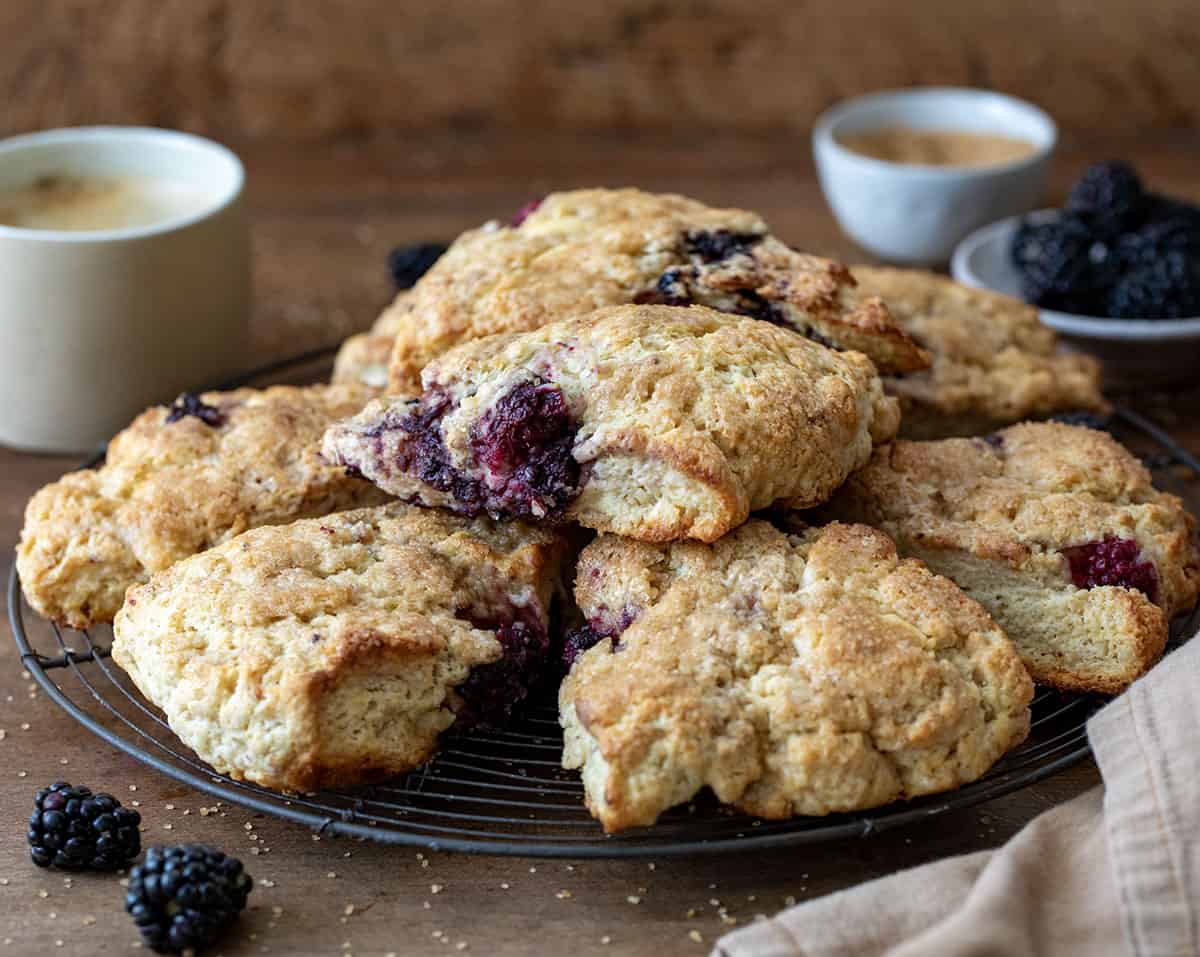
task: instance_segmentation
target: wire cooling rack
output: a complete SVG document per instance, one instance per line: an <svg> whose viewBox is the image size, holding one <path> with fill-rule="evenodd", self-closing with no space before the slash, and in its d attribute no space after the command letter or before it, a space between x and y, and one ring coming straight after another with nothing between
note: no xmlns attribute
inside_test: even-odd
<svg viewBox="0 0 1200 957"><path fill-rule="evenodd" d="M9 616L23 664L52 700L102 739L162 773L220 799L306 825L318 831L436 850L569 858L689 855L792 845L863 836L986 801L1041 781L1089 755L1085 724L1105 699L1038 689L1029 739L979 780L951 793L894 804L868 812L771 822L732 813L707 796L666 813L655 826L608 838L585 810L579 775L560 769L561 736L552 699L533 702L506 731L448 737L436 758L419 770L386 783L358 789L289 796L214 773L177 739L157 710L147 703L109 657L110 628L70 632L40 618L25 604L14 567L8 585ZM1120 410L1113 417L1112 430L1147 460L1160 485L1195 496L1200 490L1200 463L1156 426L1130 411ZM321 350L244 375L230 385L312 381L328 372L330 352ZM1183 635L1194 623L1179 623L1174 634Z"/></svg>

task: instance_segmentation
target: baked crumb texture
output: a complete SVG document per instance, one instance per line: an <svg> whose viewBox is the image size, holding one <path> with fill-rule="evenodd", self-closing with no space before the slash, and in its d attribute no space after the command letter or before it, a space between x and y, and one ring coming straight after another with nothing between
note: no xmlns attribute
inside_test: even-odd
<svg viewBox="0 0 1200 957"><path fill-rule="evenodd" d="M767 224L754 213L736 209L715 209L679 195L646 193L633 189L591 189L550 194L513 224L493 222L462 234L410 292L401 295L384 315L397 329L390 370L392 392L416 392L424 365L457 344L496 333L527 332L562 318L602 307L632 304L700 305L766 320L840 349L854 349L869 355L882 371L908 371L925 367L930 358L899 329L880 300L869 296L849 297L855 281L843 265L792 250L769 233Z"/></svg>
<svg viewBox="0 0 1200 957"><path fill-rule="evenodd" d="M951 583L915 561L898 559L893 543L883 533L863 526L835 524L791 536L760 520L755 519L713 544L652 545L604 535L587 547L579 560L575 595L593 630L610 635L580 655L560 690L560 718L565 735L564 767L581 769L589 808L609 832L653 823L661 813L709 786L720 800L756 816L773 819L856 810L962 786L980 776L1028 734L1033 686L1010 642L982 608Z"/></svg>
<svg viewBox="0 0 1200 957"><path fill-rule="evenodd" d="M564 549L556 533L514 523L502 524L394 503L250 531L179 563L132 590L116 619L113 657L149 700L164 711L173 731L217 772L290 792L349 785L402 773L425 762L434 752L438 736L452 726L502 723L543 670L548 643L548 607Z"/></svg>
<svg viewBox="0 0 1200 957"><path fill-rule="evenodd" d="M1177 497L1154 489L1148 469L1104 432L1053 423L1026 423L981 438L918 442L901 440L877 450L869 465L855 474L820 514L870 524L892 535L903 553L922 559L934 570L951 578L988 609L1013 640L1035 680L1065 690L1118 693L1160 658L1167 638L1170 617L1194 607L1200 585L1200 564L1194 540L1195 522Z"/></svg>
<svg viewBox="0 0 1200 957"><path fill-rule="evenodd" d="M398 497L465 513L542 520L573 520L586 527L656 542L688 538L712 541L744 522L751 511L783 501L799 507L821 503L869 456L872 444L894 436L899 420L895 400L886 397L873 365L861 353L837 353L772 324L697 307L647 305L610 308L529 331L467 342L427 366L421 398L390 396L371 403L358 417L330 428L323 447L328 460L350 466Z"/></svg>
<svg viewBox="0 0 1200 957"><path fill-rule="evenodd" d="M1056 335L1039 321L1037 309L1017 299L963 285L931 273L902 269L856 266L852 271L858 285L848 293L848 301L883 299L896 323L933 358L931 368L885 377L885 389L900 400L903 413L901 435L921 439L974 435L1026 419L1043 418L1058 412L1079 410L1102 411L1108 408L1100 390L1100 365L1095 359L1079 354L1056 354Z"/></svg>
<svg viewBox="0 0 1200 957"><path fill-rule="evenodd" d="M110 442L103 467L71 473L38 491L28 503L16 560L25 595L35 611L57 622L77 629L112 620L128 587L186 557L253 527L385 501L388 497L369 483L325 462L319 455L320 438L328 425L361 409L372 393L360 386L275 387L260 391L248 389L183 397L174 407L149 408Z"/></svg>
<svg viewBox="0 0 1200 957"><path fill-rule="evenodd" d="M389 309L380 316L368 331L348 337L341 345L335 358L331 381L335 384L359 384L377 391L383 391L387 385L389 360L394 346L396 333L403 320L404 314L403 305L408 297L408 290L399 293Z"/></svg>

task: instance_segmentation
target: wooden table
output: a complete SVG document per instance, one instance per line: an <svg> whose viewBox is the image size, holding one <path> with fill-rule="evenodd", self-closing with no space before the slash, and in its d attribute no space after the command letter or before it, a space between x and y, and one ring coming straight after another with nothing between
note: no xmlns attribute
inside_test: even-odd
<svg viewBox="0 0 1200 957"><path fill-rule="evenodd" d="M302 828L231 806L208 813L214 802L148 769L93 737L38 692L21 670L6 623L0 636L0 953L129 954L137 936L122 909L118 878L38 870L28 861L23 827L35 789L60 778L108 790L141 806L147 842L206 841L242 857L259 883L240 927L215 952L234 954L570 954L702 954L725 931L785 905L944 856L996 846L1040 812L1099 782L1091 762L1011 796L866 840L731 858L574 863L414 853L403 849L314 836ZM390 295L384 256L396 243L449 236L490 216L502 216L552 187L604 184L678 190L711 201L760 209L787 241L854 261L856 252L839 234L819 196L804 137L756 140L698 136L692 141L577 136L529 141L470 134L310 149L267 145L246 146L257 263L256 361L328 343L367 325ZM1091 156L1131 156L1158 187L1200 198L1200 142L1092 143L1068 148L1059 163L1059 189ZM0 453L0 546L10 555L27 496L74 463L69 459ZM1200 391L1138 398L1137 402L1200 451Z"/></svg>

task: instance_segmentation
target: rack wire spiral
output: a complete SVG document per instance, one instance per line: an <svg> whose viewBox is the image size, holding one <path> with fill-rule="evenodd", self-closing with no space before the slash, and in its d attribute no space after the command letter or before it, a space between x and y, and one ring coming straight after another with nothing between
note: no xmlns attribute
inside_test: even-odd
<svg viewBox="0 0 1200 957"><path fill-rule="evenodd" d="M423 768L385 783L351 790L286 795L215 773L178 740L158 711L148 704L109 657L110 628L70 632L38 617L24 601L15 567L7 584L9 616L23 665L53 701L108 743L174 779L220 799L306 825L318 831L437 850L570 858L688 855L763 848L861 836L983 802L1041 781L1089 756L1085 722L1104 702L1104 698L1039 690L1034 702L1031 736L979 780L956 791L853 814L765 822L727 811L707 795L665 814L654 827L606 837L583 806L583 788L577 774L560 769L561 736L553 700L535 701L507 730L447 737L438 756ZM1113 416L1114 432L1145 456L1161 486L1200 482L1200 462L1153 424L1126 409ZM226 386L314 380L328 368L331 351L323 349L255 371ZM1195 629L1193 621L1176 624L1176 637Z"/></svg>

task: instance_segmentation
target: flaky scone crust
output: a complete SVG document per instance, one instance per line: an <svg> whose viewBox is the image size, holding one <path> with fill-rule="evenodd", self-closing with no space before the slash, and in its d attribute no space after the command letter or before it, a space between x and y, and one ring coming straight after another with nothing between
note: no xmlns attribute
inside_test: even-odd
<svg viewBox="0 0 1200 957"><path fill-rule="evenodd" d="M978 604L915 560L899 560L891 540L867 527L835 524L790 536L756 519L715 543L654 546L603 535L583 551L577 571L576 598L583 612L601 633L631 622L615 641L606 638L578 659L560 690L560 712L565 734L564 767L582 769L589 809L611 831L652 823L661 812L710 786L720 800L766 819L847 811L953 788L976 779L1028 734L1032 685L1011 644Z"/></svg>
<svg viewBox="0 0 1200 957"><path fill-rule="evenodd" d="M334 384L360 384L381 391L387 386L388 368L397 330L407 317L406 303L410 293L405 289L399 293L389 308L377 318L370 330L347 338L342 343L335 358L331 379Z"/></svg>
<svg viewBox="0 0 1200 957"><path fill-rule="evenodd" d="M1014 298L967 286L928 272L858 265L851 270L858 284L849 297L881 297L899 326L932 355L931 369L885 378L886 391L900 399L903 415L901 435L912 438L933 438L978 434L999 426L1070 410L1103 410L1108 407L1100 391L1100 365L1095 359L1079 354L1056 354L1056 336L1039 321L1037 309Z"/></svg>
<svg viewBox="0 0 1200 957"><path fill-rule="evenodd" d="M501 524L395 503L253 530L177 564L130 591L114 625L113 657L147 698L164 711L173 731L217 772L289 792L350 785L407 771L431 757L439 734L454 722L455 690L474 667L499 659L502 648L491 630L471 624L520 605L545 624L563 550L556 533L515 523Z"/></svg>
<svg viewBox="0 0 1200 957"><path fill-rule="evenodd" d="M390 368L391 392L413 392L426 363L455 345L491 334L530 331L556 320L596 308L632 303L653 290L665 271L694 266L683 247L686 233L720 230L763 237L750 250L704 266L692 301L730 312L734 292L745 289L781 307L787 323L831 342L867 353L881 369L904 370L926 367L929 358L902 333L879 300L861 297L848 307L852 278L843 265L794 251L768 233L767 223L751 211L716 209L679 195L647 193L632 189L591 189L550 194L516 229L493 222L461 235L410 292L385 314L397 318L397 337Z"/></svg>
<svg viewBox="0 0 1200 957"><path fill-rule="evenodd" d="M623 306L544 326L533 332L490 337L466 343L426 367L424 388L451 396L457 407L443 419L442 434L455 466L464 471L479 470L470 448L471 426L517 384L536 376L560 387L578 428L572 455L586 469L582 490L564 516L588 527L654 542L691 537L709 542L742 523L750 512L783 500L799 507L823 502L852 470L867 462L872 444L894 436L898 418L894 400L885 397L872 364L861 353L836 353L775 325L698 307ZM405 398L373 401L355 420L332 427L323 445L328 458L354 467L392 494L436 506L454 506L449 497L395 468L396 423L410 406Z"/></svg>
<svg viewBox="0 0 1200 957"><path fill-rule="evenodd" d="M1178 497L1155 489L1146 467L1106 432L1055 423L1024 423L1004 429L986 439L951 439L923 442L900 440L877 450L868 466L854 474L820 514L874 525L894 537L903 552L919 555L934 564L957 551L1017 571L1048 594L1074 590L1063 549L1113 537L1137 540L1143 556L1154 563L1159 581L1157 603L1134 589L1106 586L1089 589L1088 598L1114 606L1109 622L1119 613L1133 624L1122 640L1133 647L1136 666L1116 685L1081 670L1039 668L1033 660L1026 661L1037 680L1075 690L1118 691L1161 656L1169 618L1194 606L1200 586L1200 562L1194 542L1195 522ZM1063 621L1061 636L1066 648L1078 622ZM1010 630L1010 636L1022 647L1022 636ZM991 608L988 594L975 596Z"/></svg>
<svg viewBox="0 0 1200 957"><path fill-rule="evenodd" d="M277 387L261 391L249 389L201 395L202 400L218 410L224 422L214 427L191 415L167 424L168 408L149 408L110 442L103 467L71 473L38 491L28 503L16 563L27 599L41 615L78 629L113 619L128 586L144 581L153 573L249 528L385 501L387 497L372 485L324 461L319 454L320 437L328 425L361 409L372 391L354 386Z"/></svg>

